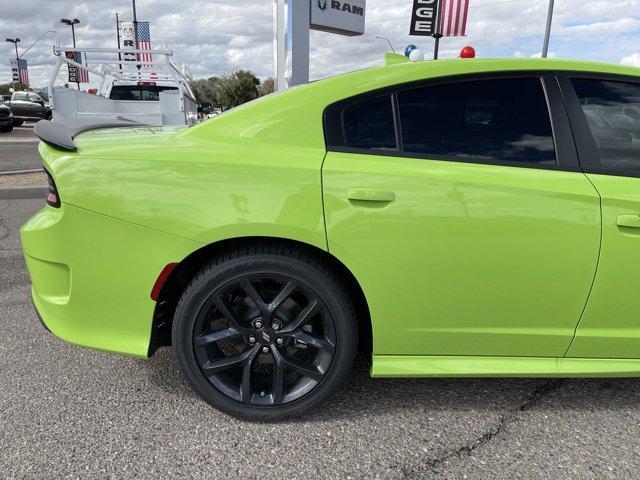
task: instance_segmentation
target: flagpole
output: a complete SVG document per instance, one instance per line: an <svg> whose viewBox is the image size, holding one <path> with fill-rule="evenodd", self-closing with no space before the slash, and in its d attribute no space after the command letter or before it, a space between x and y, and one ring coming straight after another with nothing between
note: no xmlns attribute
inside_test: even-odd
<svg viewBox="0 0 640 480"><path fill-rule="evenodd" d="M551 29L553 15L554 5L554 0L549 0L549 4L548 11L546 26L542 52L541 55L542 58L547 58Z"/></svg>
<svg viewBox="0 0 640 480"><path fill-rule="evenodd" d="M134 36L135 48L139 50L138 35L138 24L137 19L136 4L136 0L132 0L133 18L134 32ZM141 69L141 65L139 63L136 67L140 70ZM136 59L140 60L139 59L139 54L136 54Z"/></svg>
<svg viewBox="0 0 640 480"><path fill-rule="evenodd" d="M433 35L435 40L434 49L433 59L436 60L438 59L439 49L440 38L442 38L441 29L441 20L442 16L441 14L442 0L438 0L437 7L436 29Z"/></svg>
<svg viewBox="0 0 640 480"><path fill-rule="evenodd" d="M120 21L119 20L119 13L117 12L115 13L116 19L116 25L117 43L117 47L119 51L121 48L121 46L119 28ZM121 63L122 59L121 52L118 52L119 63L120 61ZM122 69L122 65L120 62L119 67L121 71Z"/></svg>

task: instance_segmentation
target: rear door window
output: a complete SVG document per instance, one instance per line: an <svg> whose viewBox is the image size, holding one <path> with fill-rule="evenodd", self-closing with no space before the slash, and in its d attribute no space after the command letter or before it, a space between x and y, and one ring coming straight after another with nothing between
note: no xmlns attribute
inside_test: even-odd
<svg viewBox="0 0 640 480"><path fill-rule="evenodd" d="M577 95L599 155L601 168L607 171L640 175L640 84L596 79L572 79L571 82Z"/></svg>
<svg viewBox="0 0 640 480"><path fill-rule="evenodd" d="M430 158L475 159L480 161L515 162L533 164L554 165L556 161L551 123L545 95L540 78L508 78L467 81L438 85L427 86L398 92L398 102L404 151L423 155Z"/></svg>

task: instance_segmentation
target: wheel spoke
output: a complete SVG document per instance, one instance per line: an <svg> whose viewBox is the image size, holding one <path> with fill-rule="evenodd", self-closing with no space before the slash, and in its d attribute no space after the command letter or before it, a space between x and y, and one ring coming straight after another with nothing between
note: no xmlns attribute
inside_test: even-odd
<svg viewBox="0 0 640 480"><path fill-rule="evenodd" d="M283 288L267 307L269 312L274 312L295 290L298 286L297 282L293 281L287 282Z"/></svg>
<svg viewBox="0 0 640 480"><path fill-rule="evenodd" d="M305 331L301 331L293 334L292 337L298 341L304 344L309 345L325 352L329 353L333 353L335 348L333 344L328 340L324 338L320 338L313 335Z"/></svg>
<svg viewBox="0 0 640 480"><path fill-rule="evenodd" d="M274 404L282 404L284 397L284 378L285 364L283 360L282 355L276 350L278 349L273 349L274 363L273 367L272 390L272 396Z"/></svg>
<svg viewBox="0 0 640 480"><path fill-rule="evenodd" d="M292 369L305 376L317 381L321 380L324 374L319 368L313 365L309 365L304 363L297 359L290 356L282 356L282 362L288 367Z"/></svg>
<svg viewBox="0 0 640 480"><path fill-rule="evenodd" d="M206 376L208 376L223 371L242 364L248 360L253 358L258 351L258 347L254 346L253 348L249 349L238 355L229 357L224 357L207 361L202 367Z"/></svg>
<svg viewBox="0 0 640 480"><path fill-rule="evenodd" d="M231 327L221 330L217 331L207 334L199 336L194 339L195 345L197 347L201 347L218 341L223 339L230 338L241 334L236 328Z"/></svg>
<svg viewBox="0 0 640 480"><path fill-rule="evenodd" d="M287 333L292 332L299 329L304 325L310 321L313 317L320 309L320 305L318 301L314 299L310 299L307 305L300 313L296 319L292 322L284 327L281 331L283 333Z"/></svg>
<svg viewBox="0 0 640 480"><path fill-rule="evenodd" d="M242 326L243 321L242 320L231 306L229 306L224 298L220 295L213 295L212 299L215 305L221 313L238 332L244 333L248 333L251 331L249 329Z"/></svg>
<svg viewBox="0 0 640 480"><path fill-rule="evenodd" d="M240 398L243 403L251 403L251 369L253 361L259 351L257 347L255 347L250 351L251 353L243 363L243 368L240 387Z"/></svg>
<svg viewBox="0 0 640 480"><path fill-rule="evenodd" d="M266 311L266 304L251 282L249 280L245 280L240 283L242 289L251 299L256 306L260 311L263 315Z"/></svg>

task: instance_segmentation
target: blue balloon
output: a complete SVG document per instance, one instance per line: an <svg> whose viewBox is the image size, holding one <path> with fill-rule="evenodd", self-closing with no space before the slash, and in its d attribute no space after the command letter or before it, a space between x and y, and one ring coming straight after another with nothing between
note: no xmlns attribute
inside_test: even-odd
<svg viewBox="0 0 640 480"><path fill-rule="evenodd" d="M406 57L409 57L410 53L418 48L416 45L412 44L411 44L407 46L404 53Z"/></svg>

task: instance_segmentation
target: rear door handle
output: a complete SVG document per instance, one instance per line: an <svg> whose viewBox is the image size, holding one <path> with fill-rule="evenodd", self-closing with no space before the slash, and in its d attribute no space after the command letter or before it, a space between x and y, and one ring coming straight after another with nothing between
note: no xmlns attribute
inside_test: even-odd
<svg viewBox="0 0 640 480"><path fill-rule="evenodd" d="M640 215L619 215L617 218L617 224L619 227L636 228L640 228Z"/></svg>
<svg viewBox="0 0 640 480"><path fill-rule="evenodd" d="M390 190L373 188L350 188L347 192L347 199L354 201L359 201L376 202L387 203L392 202L395 198L394 192Z"/></svg>

